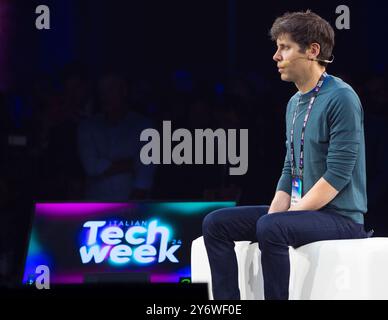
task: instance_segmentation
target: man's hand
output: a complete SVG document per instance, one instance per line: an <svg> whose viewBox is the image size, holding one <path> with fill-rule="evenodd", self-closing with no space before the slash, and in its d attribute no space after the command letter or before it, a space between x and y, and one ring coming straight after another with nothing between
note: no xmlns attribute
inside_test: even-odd
<svg viewBox="0 0 388 320"><path fill-rule="evenodd" d="M303 210L314 211L319 210L335 198L338 193L338 191L332 186L322 177L316 183L303 197L295 206L290 207L289 211L299 211Z"/></svg>
<svg viewBox="0 0 388 320"><path fill-rule="evenodd" d="M270 207L268 213L269 214L277 212L282 212L286 211L290 208L290 204L291 198L289 194L283 191L277 191L272 202Z"/></svg>

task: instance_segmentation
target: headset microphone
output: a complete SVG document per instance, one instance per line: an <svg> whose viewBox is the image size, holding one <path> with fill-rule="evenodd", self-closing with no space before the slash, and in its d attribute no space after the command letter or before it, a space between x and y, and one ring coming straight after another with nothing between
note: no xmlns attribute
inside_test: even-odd
<svg viewBox="0 0 388 320"><path fill-rule="evenodd" d="M284 68L290 65L291 63L292 62L299 59L306 59L311 61L315 61L327 63L333 63L334 59L334 55L332 55L332 59L330 60L314 58L315 59L311 59L304 57L299 57L292 60L287 60L281 61L278 63L278 67L283 68Z"/></svg>

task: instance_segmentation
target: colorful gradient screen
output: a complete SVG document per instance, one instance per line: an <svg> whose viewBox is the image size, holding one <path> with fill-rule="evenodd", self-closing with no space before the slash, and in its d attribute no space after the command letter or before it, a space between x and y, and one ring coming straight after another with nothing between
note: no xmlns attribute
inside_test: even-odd
<svg viewBox="0 0 388 320"><path fill-rule="evenodd" d="M145 275L148 282L179 282L190 281L191 274L190 265L191 242L202 234L202 220L207 213L220 208L235 206L233 201L222 202L140 202L118 203L36 203L34 217L30 235L22 283L30 283L36 273L37 267L43 265L50 269L50 284L82 284L89 275L117 274L130 276Z"/></svg>

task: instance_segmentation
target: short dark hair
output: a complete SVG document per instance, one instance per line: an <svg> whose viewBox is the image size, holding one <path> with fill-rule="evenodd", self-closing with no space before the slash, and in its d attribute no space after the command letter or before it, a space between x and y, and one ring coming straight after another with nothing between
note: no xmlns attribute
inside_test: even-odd
<svg viewBox="0 0 388 320"><path fill-rule="evenodd" d="M318 56L319 59L325 59L329 60L331 57L334 44L334 31L330 24L324 19L310 10L305 11L307 12L288 12L276 19L271 28L270 32L271 40L276 41L282 34L289 34L292 40L298 44L303 52L311 45L314 41L320 45L320 52ZM326 67L327 63L319 61L319 64Z"/></svg>

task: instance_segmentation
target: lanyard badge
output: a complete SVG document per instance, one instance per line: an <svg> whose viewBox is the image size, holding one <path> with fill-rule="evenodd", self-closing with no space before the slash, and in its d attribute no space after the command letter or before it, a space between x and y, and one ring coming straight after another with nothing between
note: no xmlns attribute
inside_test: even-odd
<svg viewBox="0 0 388 320"><path fill-rule="evenodd" d="M303 196L303 180L304 158L304 141L305 129L315 100L318 94L327 75L325 71L321 76L315 88L314 87L314 92L310 100L306 113L303 124L301 136L300 150L299 167L299 175L296 174L296 166L294 152L294 129L296 117L299 110L300 98L299 99L295 112L294 112L290 137L290 146L291 148L290 152L291 156L292 174L292 186L291 201L291 205L296 205Z"/></svg>
<svg viewBox="0 0 388 320"><path fill-rule="evenodd" d="M291 201L291 205L293 206L297 204L300 200L302 198L303 192L303 179L299 176L294 176L296 177L292 177L292 186Z"/></svg>

